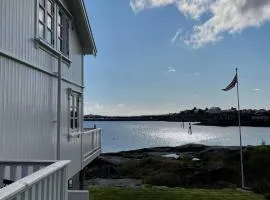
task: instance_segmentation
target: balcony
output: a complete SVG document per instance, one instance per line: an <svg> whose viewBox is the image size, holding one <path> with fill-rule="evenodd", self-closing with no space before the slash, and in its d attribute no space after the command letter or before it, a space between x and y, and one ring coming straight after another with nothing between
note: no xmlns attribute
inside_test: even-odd
<svg viewBox="0 0 270 200"><path fill-rule="evenodd" d="M84 168L86 166L93 160L100 155L101 151L101 129L85 129L81 136L82 142L82 168Z"/></svg>
<svg viewBox="0 0 270 200"><path fill-rule="evenodd" d="M67 167L70 161L28 161L0 161L0 181L2 189L0 189L0 200L5 200L22 199L29 200L27 199L38 200L46 199L59 200L63 200L67 199L68 195L67 186ZM9 185L4 185L3 183L11 184Z"/></svg>
<svg viewBox="0 0 270 200"><path fill-rule="evenodd" d="M46 199L57 200L72 200L78 199L85 200L89 199L88 191L69 191L67 185L69 177L67 172L68 166L70 171L71 164L69 165L70 161L0 161L0 200L11 200L15 199L34 200L42 200ZM80 169L82 169L86 166L93 160L101 154L101 129L85 129L82 133L78 134L81 151L81 161L82 161Z"/></svg>

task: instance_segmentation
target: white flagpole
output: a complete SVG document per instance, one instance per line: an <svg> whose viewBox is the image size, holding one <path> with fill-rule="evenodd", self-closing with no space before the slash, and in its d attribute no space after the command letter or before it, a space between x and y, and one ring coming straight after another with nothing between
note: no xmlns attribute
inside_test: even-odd
<svg viewBox="0 0 270 200"><path fill-rule="evenodd" d="M240 151L241 167L241 185L243 189L245 186L244 168L243 167L243 158L242 143L241 125L240 111L239 90L239 83L238 74L238 70L236 67L237 83L237 92L238 108L238 118L239 128L240 144Z"/></svg>

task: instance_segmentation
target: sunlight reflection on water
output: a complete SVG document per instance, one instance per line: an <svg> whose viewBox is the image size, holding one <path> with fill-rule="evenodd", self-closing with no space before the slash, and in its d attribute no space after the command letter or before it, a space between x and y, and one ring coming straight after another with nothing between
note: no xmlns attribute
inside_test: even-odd
<svg viewBox="0 0 270 200"><path fill-rule="evenodd" d="M175 146L190 143L199 143L209 145L239 145L239 140L238 127L224 127L202 126L193 125L192 127L193 135L188 135L188 124L185 125L185 129L181 128L181 123L175 122L95 122L96 126L103 129L102 136L102 144L103 152L111 152L134 149L149 147L164 146ZM262 140L265 140L267 144L270 144L270 128L243 127L243 145L256 145L260 144ZM93 127L94 122L85 122L85 127Z"/></svg>

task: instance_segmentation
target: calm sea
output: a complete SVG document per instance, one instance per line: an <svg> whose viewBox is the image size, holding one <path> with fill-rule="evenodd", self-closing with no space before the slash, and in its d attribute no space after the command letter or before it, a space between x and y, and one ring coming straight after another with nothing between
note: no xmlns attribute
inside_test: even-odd
<svg viewBox="0 0 270 200"><path fill-rule="evenodd" d="M239 140L238 127L224 127L202 126L193 125L192 127L193 135L188 135L188 124L186 123L184 128L181 127L182 124L178 122L110 122L104 121L102 122L95 122L96 126L103 129L102 136L102 146L103 152L115 152L125 150L129 150L148 147L169 146L175 146L190 143L197 143L209 145L239 145ZM267 144L270 144L270 128L258 127L242 127L243 145L260 145L263 139ZM85 122L85 127L93 127L94 122Z"/></svg>

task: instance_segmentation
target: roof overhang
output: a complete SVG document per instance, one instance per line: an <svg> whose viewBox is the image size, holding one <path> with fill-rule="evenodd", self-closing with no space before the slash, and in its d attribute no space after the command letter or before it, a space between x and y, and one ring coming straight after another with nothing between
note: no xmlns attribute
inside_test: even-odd
<svg viewBox="0 0 270 200"><path fill-rule="evenodd" d="M97 51L93 35L90 24L85 5L83 0L66 0L68 7L69 11L70 11L74 18L74 21L80 42L82 46L82 48L83 54L88 55L92 55L96 56L97 52Z"/></svg>

